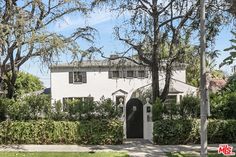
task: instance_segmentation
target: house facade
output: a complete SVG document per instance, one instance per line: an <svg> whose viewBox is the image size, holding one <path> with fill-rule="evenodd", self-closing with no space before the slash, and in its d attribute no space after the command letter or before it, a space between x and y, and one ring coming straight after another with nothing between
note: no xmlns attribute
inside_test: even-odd
<svg viewBox="0 0 236 157"><path fill-rule="evenodd" d="M51 92L52 102L60 100L63 102L66 99L72 99L91 100L98 101L101 97L110 98L117 104L122 104L124 109L124 116L123 116L125 124L124 133L127 138L132 137L127 134L131 130L127 130L126 125L128 125L127 120L134 119L127 114L133 115L137 113L141 113L144 121L150 120L151 116L148 119L146 115L152 113L144 108L145 104L149 105L149 100L144 103L138 100L141 93L151 87L151 73L148 67L138 65L126 59L121 60L109 60L87 61L82 62L78 64L67 64L53 65L51 68ZM174 70L172 76L170 88L169 98L177 102L180 102L182 97L187 94L196 94L197 88L186 84L186 65L178 63L174 65ZM164 87L164 73L160 73L160 88ZM139 135L133 137L134 138L138 137L145 138L145 132L140 131ZM142 127L142 128L147 124L143 123ZM134 127L133 125L133 130L138 130ZM142 106L140 110L138 106ZM127 106L133 106L130 108Z"/></svg>

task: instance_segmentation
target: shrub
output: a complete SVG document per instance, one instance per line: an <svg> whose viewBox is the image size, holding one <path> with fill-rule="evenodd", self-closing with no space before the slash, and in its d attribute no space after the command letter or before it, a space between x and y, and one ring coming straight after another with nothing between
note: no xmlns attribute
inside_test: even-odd
<svg viewBox="0 0 236 157"><path fill-rule="evenodd" d="M199 129L200 124L200 120L194 119L190 120L161 120L154 122L153 139L154 143L159 144L199 144L200 142L200 132L199 134L200 128ZM236 120L209 120L208 127L208 143L235 143L236 141Z"/></svg>
<svg viewBox="0 0 236 157"><path fill-rule="evenodd" d="M188 95L184 97L183 98L181 102L179 108L180 106L179 111L180 117L184 118L182 119L193 118L199 118L200 116L200 102L199 98L194 96Z"/></svg>
<svg viewBox="0 0 236 157"><path fill-rule="evenodd" d="M153 121L154 121L158 120L163 119L164 106L163 105L160 100L161 99L157 99L155 103L153 104L152 113L153 117Z"/></svg>
<svg viewBox="0 0 236 157"><path fill-rule="evenodd" d="M163 103L159 100L156 101L153 105L153 121L155 121L161 119L184 119L195 118L199 118L200 116L200 101L198 97L188 95L184 97L183 98L180 104L170 103Z"/></svg>
<svg viewBox="0 0 236 157"><path fill-rule="evenodd" d="M85 121L83 120L102 119L109 119L116 118L120 116L122 111L117 110L117 108L114 104L111 99L109 99L101 98L100 101L97 102L89 101L86 102L78 100L66 100L63 106L60 101L59 102L55 102L54 107L55 105L55 111L53 118L54 116L54 120L63 120L65 119L75 121L73 120ZM63 107L63 109L62 110L62 105ZM64 119L63 117L64 115Z"/></svg>
<svg viewBox="0 0 236 157"><path fill-rule="evenodd" d="M93 120L89 121L83 121L83 123L81 123L80 128L81 128L79 133L81 138L79 142L79 143L84 144L121 144L123 140L123 126L121 121L102 120Z"/></svg>
<svg viewBox="0 0 236 157"><path fill-rule="evenodd" d="M0 98L0 121L2 121L6 120L6 118L9 113L8 112L8 108L7 110L8 106L12 105L14 101L10 99L2 98Z"/></svg>
<svg viewBox="0 0 236 157"><path fill-rule="evenodd" d="M51 114L51 110L50 97L46 95L33 95L25 97L24 97L16 101L9 99L6 100L10 103L6 103L7 113L12 120L24 120L22 121L29 120L35 120L45 118L47 119L50 118Z"/></svg>
<svg viewBox="0 0 236 157"><path fill-rule="evenodd" d="M236 119L236 93L234 92L232 93L226 93L222 94L220 93L212 94L210 95L211 101L211 116L212 118L221 119Z"/></svg>
<svg viewBox="0 0 236 157"><path fill-rule="evenodd" d="M101 98L99 102L96 102L96 107L95 111L97 115L97 118L102 119L107 119L116 118L121 116L123 112L122 110L118 109L118 106L115 106L111 99L107 99Z"/></svg>
<svg viewBox="0 0 236 157"><path fill-rule="evenodd" d="M99 121L97 120L81 122L52 121L46 120L40 120L36 121L29 121L25 122L13 121L5 121L0 123L0 144L121 144L123 137L123 130L122 123L117 120L109 120Z"/></svg>
<svg viewBox="0 0 236 157"><path fill-rule="evenodd" d="M54 108L52 112L52 116L51 116L53 120L59 121L66 120L66 114L67 113L63 112L63 105L59 99L58 101L54 102L53 106Z"/></svg>

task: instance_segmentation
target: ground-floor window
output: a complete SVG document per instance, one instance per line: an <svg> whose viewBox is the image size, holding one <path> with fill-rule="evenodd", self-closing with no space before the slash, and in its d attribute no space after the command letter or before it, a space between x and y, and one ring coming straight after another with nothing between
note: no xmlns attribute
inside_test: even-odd
<svg viewBox="0 0 236 157"><path fill-rule="evenodd" d="M90 103L94 101L94 98L92 97L64 97L63 100L63 111L67 112L69 110L69 106L74 100L76 104L76 101L78 101L78 105L82 104L83 103Z"/></svg>
<svg viewBox="0 0 236 157"><path fill-rule="evenodd" d="M168 95L165 101L166 104L173 104L177 103L177 95Z"/></svg>

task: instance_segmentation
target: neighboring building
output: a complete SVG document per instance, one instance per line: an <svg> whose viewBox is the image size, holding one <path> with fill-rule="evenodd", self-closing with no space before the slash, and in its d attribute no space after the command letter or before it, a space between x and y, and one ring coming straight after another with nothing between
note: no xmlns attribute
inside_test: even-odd
<svg viewBox="0 0 236 157"><path fill-rule="evenodd" d="M139 106L145 105L138 99L140 96L140 91L144 91L151 86L151 74L149 68L135 64L131 61L124 59L119 60L107 60L85 61L79 64L67 64L53 65L51 68L51 96L53 102L59 100L63 101L67 99L80 99L84 101L92 100L98 101L101 97L110 98L117 104L123 103L124 106L125 128L127 124L127 130L125 129L126 137L131 137L136 138L141 137L148 138L144 132L140 131L138 135L134 135L129 134L130 128L137 131L137 128L131 126L128 121L131 117L126 114L134 112L139 111ZM179 103L183 95L190 94L196 94L198 88L186 84L186 65L184 64L177 63L173 65L174 67L170 88L169 98ZM164 86L164 73L160 73L160 85L162 89ZM138 113L143 113L145 110L141 106L140 112ZM144 115L144 120L146 116L145 112L141 117ZM147 112L151 113L148 108ZM146 125L144 121L144 127ZM143 128L143 125L139 127ZM129 112L130 108L132 111ZM150 116L148 119L150 120ZM138 121L141 119L137 119ZM164 62L163 67L164 69Z"/></svg>

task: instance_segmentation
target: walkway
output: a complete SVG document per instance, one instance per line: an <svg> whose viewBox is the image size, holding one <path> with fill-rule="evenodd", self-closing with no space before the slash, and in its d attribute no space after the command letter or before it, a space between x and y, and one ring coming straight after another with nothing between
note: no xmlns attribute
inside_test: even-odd
<svg viewBox="0 0 236 157"><path fill-rule="evenodd" d="M63 145L0 145L0 151L12 151L41 152L86 152L113 151L117 151L128 152L128 154L132 157L166 157L165 152L178 152L182 151L195 152L199 152L200 150L200 146L198 145L154 145L149 142L141 140L130 140L125 142L123 145L103 145L105 146L99 145L95 146ZM217 151L218 145L210 145L207 150L216 151ZM234 151L236 151L236 146L234 143Z"/></svg>

